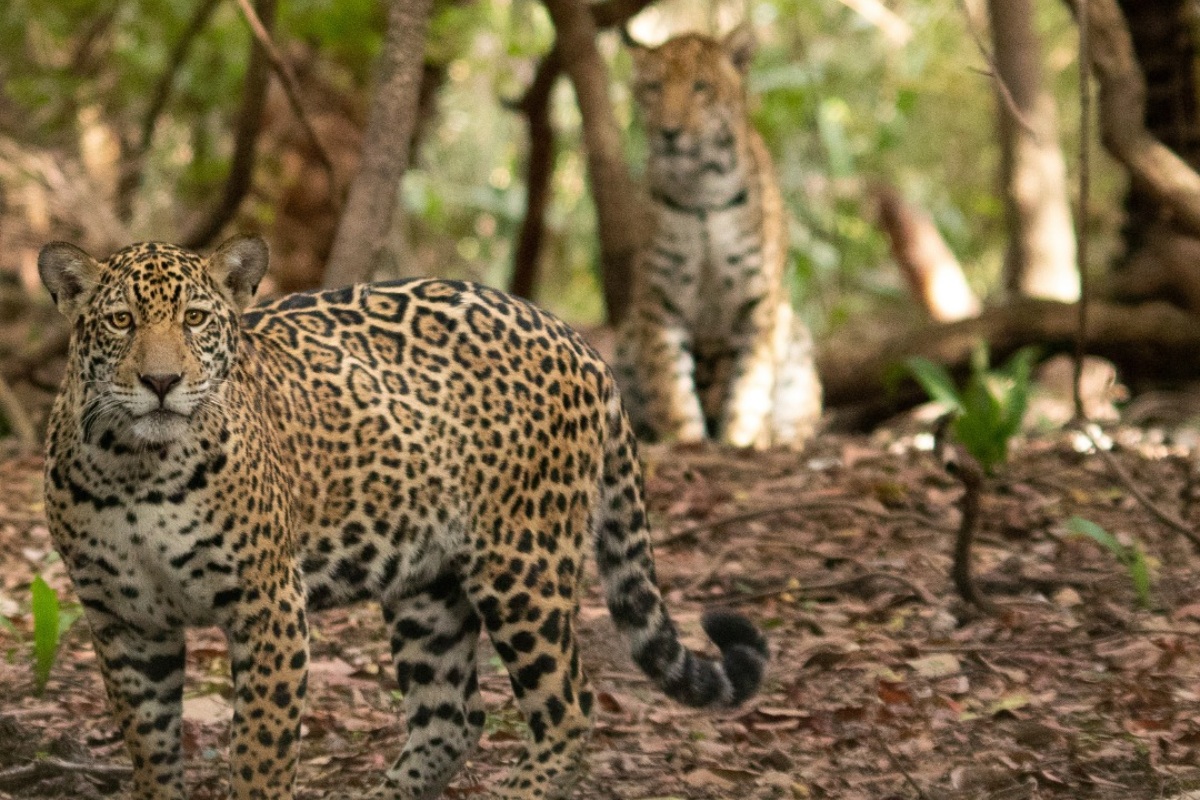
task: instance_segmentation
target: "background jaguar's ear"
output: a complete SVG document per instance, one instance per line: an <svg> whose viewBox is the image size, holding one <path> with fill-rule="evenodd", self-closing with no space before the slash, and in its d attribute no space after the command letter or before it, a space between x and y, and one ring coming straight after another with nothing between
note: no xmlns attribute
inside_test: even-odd
<svg viewBox="0 0 1200 800"><path fill-rule="evenodd" d="M753 29L749 23L743 22L726 36L722 43L723 48L736 69L744 75L748 72L756 47L756 40Z"/></svg>
<svg viewBox="0 0 1200 800"><path fill-rule="evenodd" d="M209 272L239 310L244 309L250 302L268 267L269 253L267 244L261 237L254 235L238 235L224 242L206 263Z"/></svg>
<svg viewBox="0 0 1200 800"><path fill-rule="evenodd" d="M622 44L629 50L636 70L640 71L646 55L650 49L636 40L630 31L626 22L619 27Z"/></svg>
<svg viewBox="0 0 1200 800"><path fill-rule="evenodd" d="M80 248L65 242L52 242L42 248L38 257L38 269L40 277L62 314L72 321L76 318L99 280L99 264Z"/></svg>

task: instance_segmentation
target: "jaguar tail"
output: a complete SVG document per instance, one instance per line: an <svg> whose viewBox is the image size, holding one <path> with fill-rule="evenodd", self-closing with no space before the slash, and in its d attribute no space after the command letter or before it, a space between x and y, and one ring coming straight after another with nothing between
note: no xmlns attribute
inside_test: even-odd
<svg viewBox="0 0 1200 800"><path fill-rule="evenodd" d="M633 660L670 697L688 706L717 708L737 706L755 693L762 681L769 650L764 636L746 617L730 611L710 611L703 616L702 627L721 652L720 661L703 657L683 646L657 586L636 441L625 411L615 394L608 407L608 424L600 495L595 524L596 556L609 610L618 629L630 640Z"/></svg>

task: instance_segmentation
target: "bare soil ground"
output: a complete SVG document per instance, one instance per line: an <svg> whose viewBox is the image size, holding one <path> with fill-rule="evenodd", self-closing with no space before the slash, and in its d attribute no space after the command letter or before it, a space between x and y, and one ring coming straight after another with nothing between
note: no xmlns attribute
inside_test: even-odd
<svg viewBox="0 0 1200 800"><path fill-rule="evenodd" d="M948 578L960 487L929 454L912 449L901 436L824 437L803 455L653 447L643 451L657 535L660 582L691 645L706 646L697 621L703 608L734 604L767 629L774 657L762 693L739 711L714 717L671 705L637 672L592 586L581 609L586 659L600 702L580 798L732 798L917 798L1169 798L1200 789L1200 555L1185 537L1154 519L1098 456L1078 454L1066 436L1026 441L987 490L975 564L981 587L1003 606L998 616L981 615L959 601ZM41 512L39 458L13 456L0 462L0 616L0 724L0 797L84 799L117 796L126 759L105 706L99 674L83 622L69 630L44 695L34 694L28 583L39 572L70 602L74 596L51 548ZM298 798L362 797L402 746L404 735L381 622L374 607L362 606L318 616ZM225 740L231 693L225 644L217 631L201 630L191 635L185 735L193 799L224 800L227 790ZM488 652L481 677L491 714L480 751L446 795L453 798L487 797L489 783L518 750L522 727L499 662ZM1151 443L1140 430L1115 435L1138 443L1116 449L1116 459L1154 502L1196 524L1188 504L1193 456ZM1129 573L1109 552L1065 528L1070 516L1085 517L1146 552L1153 579L1150 609L1140 610Z"/></svg>

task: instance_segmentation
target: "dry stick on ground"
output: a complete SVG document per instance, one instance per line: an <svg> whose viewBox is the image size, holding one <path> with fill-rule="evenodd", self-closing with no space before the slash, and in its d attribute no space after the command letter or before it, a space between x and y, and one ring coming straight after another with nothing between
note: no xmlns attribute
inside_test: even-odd
<svg viewBox="0 0 1200 800"><path fill-rule="evenodd" d="M1177 516L1154 503L1137 485L1112 454L1101 446L1086 425L1081 425L1077 427L1091 441L1095 450L1124 487L1157 519L1171 528L1182 534L1200 550L1200 535Z"/></svg>
<svg viewBox="0 0 1200 800"><path fill-rule="evenodd" d="M664 536L653 542L653 547L665 547L700 534L717 530L730 525L776 515L802 511L830 509L847 510L887 520L898 520L905 519L936 528L940 527L935 521L914 512L898 511L874 508L866 504L838 498L821 498L752 510L727 517L700 523Z"/></svg>
<svg viewBox="0 0 1200 800"><path fill-rule="evenodd" d="M254 43L245 78L242 101L238 111L234 141L234 150L225 187L220 201L183 239L184 246L194 250L208 246L234 216L251 187L257 142L261 129L262 116L270 73L268 56L264 47ZM277 0L257 0L257 16L268 29L273 25Z"/></svg>
<svg viewBox="0 0 1200 800"><path fill-rule="evenodd" d="M783 594L807 595L809 596L824 592L838 591L874 581L888 581L901 585L927 605L936 605L936 599L927 589L906 578L892 573L880 571L869 571L848 578L822 582L790 581L784 585L756 592L736 595L725 599L726 603L737 604L754 602Z"/></svg>
<svg viewBox="0 0 1200 800"><path fill-rule="evenodd" d="M133 774L130 766L120 765L77 763L54 757L45 757L28 764L0 771L0 790L9 791L21 788L36 782L66 774L78 774L111 782L118 782L126 780Z"/></svg>
<svg viewBox="0 0 1200 800"><path fill-rule="evenodd" d="M985 477L984 471L976 459L961 445L948 441L949 425L952 419L948 414L939 421L936 434L937 450L947 472L957 478L963 485L964 491L959 501L961 516L960 524L955 541L952 574L954 584L963 599L985 613L994 614L998 610L997 606L980 593L974 582L972 574L972 543L979 522L980 500Z"/></svg>
<svg viewBox="0 0 1200 800"><path fill-rule="evenodd" d="M256 40L265 53L274 71L279 78L284 89L287 100L302 127L326 173L331 198L335 205L340 203L340 195L336 180L335 169L331 159L322 143L300 101L298 83L292 71L273 42L269 32L251 4L249 0L236 0L250 27Z"/></svg>
<svg viewBox="0 0 1200 800"><path fill-rule="evenodd" d="M876 729L872 729L872 735L878 745L884 752L895 769L901 773L905 780L913 789L921 800L929 800L928 796L914 779L897 756L892 751L885 741Z"/></svg>

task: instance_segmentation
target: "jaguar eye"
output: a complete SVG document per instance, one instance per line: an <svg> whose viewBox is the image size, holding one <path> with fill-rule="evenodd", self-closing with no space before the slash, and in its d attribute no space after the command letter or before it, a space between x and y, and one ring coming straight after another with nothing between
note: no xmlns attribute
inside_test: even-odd
<svg viewBox="0 0 1200 800"><path fill-rule="evenodd" d="M186 325L190 327L197 327L203 324L209 318L209 312L201 309L190 309L185 312L184 320Z"/></svg>
<svg viewBox="0 0 1200 800"><path fill-rule="evenodd" d="M700 80L694 81L693 88L694 92L698 94L708 92L711 88L711 84L706 81Z"/></svg>
<svg viewBox="0 0 1200 800"><path fill-rule="evenodd" d="M107 319L110 325L117 330L125 330L131 327L133 323L133 318L131 313L127 311L120 311L110 314Z"/></svg>

